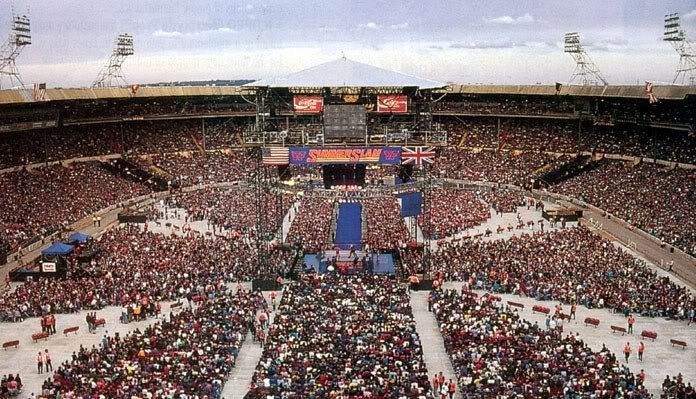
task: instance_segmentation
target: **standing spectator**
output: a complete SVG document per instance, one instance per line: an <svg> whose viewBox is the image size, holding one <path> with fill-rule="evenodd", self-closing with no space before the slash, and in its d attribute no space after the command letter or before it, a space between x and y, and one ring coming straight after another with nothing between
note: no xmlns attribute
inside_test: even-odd
<svg viewBox="0 0 696 399"><path fill-rule="evenodd" d="M453 399L453 397L456 391L456 383L451 379L450 378L448 385L448 389L449 399Z"/></svg>
<svg viewBox="0 0 696 399"><path fill-rule="evenodd" d="M629 342L627 342L623 350L625 358L625 361L628 363L631 353L632 353L632 349Z"/></svg>
<svg viewBox="0 0 696 399"><path fill-rule="evenodd" d="M38 374L42 374L43 372L43 357L41 352L39 350L37 357L37 364Z"/></svg>
<svg viewBox="0 0 696 399"><path fill-rule="evenodd" d="M48 372L52 372L53 370L51 359L48 349L45 349L44 359L45 361L46 367L46 371Z"/></svg>
<svg viewBox="0 0 696 399"><path fill-rule="evenodd" d="M642 363L643 358L643 354L645 350L645 346L643 341L640 341L638 347L638 358Z"/></svg>
<svg viewBox="0 0 696 399"><path fill-rule="evenodd" d="M635 318L631 313L628 317L628 322L627 320L628 326L628 332L629 334L633 334L633 326L635 323Z"/></svg>

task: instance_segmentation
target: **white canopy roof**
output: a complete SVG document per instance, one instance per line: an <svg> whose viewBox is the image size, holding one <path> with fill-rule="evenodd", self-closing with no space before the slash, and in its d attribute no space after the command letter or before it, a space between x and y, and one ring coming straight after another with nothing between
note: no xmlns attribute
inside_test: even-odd
<svg viewBox="0 0 696 399"><path fill-rule="evenodd" d="M420 78L397 72L350 60L344 57L333 61L328 62L294 73L284 76L260 80L246 84L244 86L261 87L381 87L417 87L423 89L446 87L445 83Z"/></svg>

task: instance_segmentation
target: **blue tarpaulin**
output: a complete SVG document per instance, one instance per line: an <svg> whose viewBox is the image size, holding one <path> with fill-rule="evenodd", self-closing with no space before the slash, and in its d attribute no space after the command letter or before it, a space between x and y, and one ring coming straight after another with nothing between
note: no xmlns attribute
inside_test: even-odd
<svg viewBox="0 0 696 399"><path fill-rule="evenodd" d="M90 238L91 240L91 236L88 235L80 232L74 232L74 233L70 235L67 241L67 242L72 243L82 243L87 242Z"/></svg>
<svg viewBox="0 0 696 399"><path fill-rule="evenodd" d="M57 242L40 252L44 255L67 255L73 252L75 246L66 244L59 242Z"/></svg>

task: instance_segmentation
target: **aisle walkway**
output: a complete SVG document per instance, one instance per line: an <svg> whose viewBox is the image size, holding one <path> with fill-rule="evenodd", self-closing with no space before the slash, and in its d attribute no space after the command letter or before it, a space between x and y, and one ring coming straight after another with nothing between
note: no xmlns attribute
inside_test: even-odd
<svg viewBox="0 0 696 399"><path fill-rule="evenodd" d="M427 301L428 291L412 291L410 294L410 302L413 312L417 332L420 338L424 354L424 360L431 380L434 375L443 372L447 382L451 379L457 381L450 359L445 350L443 339L433 313L428 310ZM460 394L456 393L455 398L461 398Z"/></svg>
<svg viewBox="0 0 696 399"><path fill-rule="evenodd" d="M232 371L225 385L221 395L221 399L242 399L247 394L256 367L262 355L262 349L258 342L254 342L249 332L240 350L240 353L235 367ZM270 292L264 292L264 296L269 305L269 309L272 310ZM275 312L270 312L269 326L272 325L275 316ZM281 292L276 292L277 298L276 297L277 304L280 303Z"/></svg>

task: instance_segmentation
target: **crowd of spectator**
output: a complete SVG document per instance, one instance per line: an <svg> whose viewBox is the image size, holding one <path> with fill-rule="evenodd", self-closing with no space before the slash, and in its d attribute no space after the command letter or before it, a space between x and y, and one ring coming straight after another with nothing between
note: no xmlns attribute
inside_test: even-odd
<svg viewBox="0 0 696 399"><path fill-rule="evenodd" d="M264 350L253 377L251 390L247 397L251 399L263 399L271 397L294 399L305 398L430 398L430 387L421 344L417 333L406 287L389 277L371 275L353 276L326 274L320 276L306 275L299 281L284 288L283 296L265 345Z"/></svg>
<svg viewBox="0 0 696 399"><path fill-rule="evenodd" d="M204 299L199 306L184 309L177 313L171 313L168 318L140 330L133 331L122 337L118 335L105 337L98 346L87 348L83 347L68 360L63 363L43 385L41 398L65 397L96 398L166 397L219 399L230 372L234 366L243 341L258 309L263 307L265 301L261 293L240 290L235 293L225 291L223 286L208 292L200 292Z"/></svg>
<svg viewBox="0 0 696 399"><path fill-rule="evenodd" d="M58 129L48 129L4 134L0 142L0 169L30 164L56 161L75 158L101 156L115 153L142 154L158 154L185 151L199 151L204 148L208 150L236 147L241 143L241 136L244 125L242 120L238 124L220 121L205 121L205 138L201 121L183 120L185 121L147 121L131 122L123 125L113 124L65 126Z"/></svg>
<svg viewBox="0 0 696 399"><path fill-rule="evenodd" d="M573 227L545 233L538 232L496 241L466 240L450 243L443 243L433 257L433 268L446 274L449 279L464 281L471 287L487 288L495 292L518 294L541 300L552 300L567 303L576 303L591 308L603 308L650 317L661 317L675 319L686 319L696 307L696 298L684 287L677 284L666 277L660 277L645 264L620 248L594 234L584 227Z"/></svg>
<svg viewBox="0 0 696 399"><path fill-rule="evenodd" d="M517 212L517 208L524 206L529 203L525 198L523 192L505 189L493 189L490 191L481 191L477 193L481 199L492 207L496 213L512 213Z"/></svg>
<svg viewBox="0 0 696 399"><path fill-rule="evenodd" d="M137 157L134 159L141 167L165 178L174 185L182 187L200 184L240 181L250 178L254 173L256 166L256 160L244 150L221 152L209 152L201 154L200 152L175 153Z"/></svg>
<svg viewBox="0 0 696 399"><path fill-rule="evenodd" d="M479 225L489 219L490 213L488 206L479 199L474 192L464 190L448 188L436 188L431 191L428 196L429 201L423 214L418 216L418 221L424 235L436 240L452 236L457 233Z"/></svg>
<svg viewBox="0 0 696 399"><path fill-rule="evenodd" d="M313 253L323 250L332 239L329 235L331 227L332 219L335 209L335 198L310 195L306 195L301 198L300 207L296 211L286 239L286 243L302 246L306 252Z"/></svg>
<svg viewBox="0 0 696 399"><path fill-rule="evenodd" d="M663 391L660 397L663 399L696 399L696 389L691 384L684 381L682 375L680 374L671 378L668 374L663 382L662 387Z"/></svg>
<svg viewBox="0 0 696 399"><path fill-rule="evenodd" d="M168 205L185 209L187 213L187 222L196 221L206 221L217 229L233 230L239 233L248 233L253 237L257 236L256 228L258 224L258 206L260 200L261 208L261 225L266 233L278 231L281 221L288 212L295 199L293 195L285 193L264 192L259 200L257 190L249 189L208 188L189 192L176 193L167 199Z"/></svg>
<svg viewBox="0 0 696 399"><path fill-rule="evenodd" d="M537 324L520 318L517 312L493 302L484 297L478 299L466 293L459 293L453 290L437 291L432 292L432 309L435 314L463 396L467 398L491 397L554 398L598 397L607 398L648 398L652 397L643 385L641 377L632 373L626 366L621 364L615 355L605 348L598 352L593 351L577 336L563 333L562 329L545 329Z"/></svg>
<svg viewBox="0 0 696 399"><path fill-rule="evenodd" d="M443 113L453 113L495 115L572 115L576 112L574 102L566 100L550 101L530 101L527 99L502 98L498 100L480 99L475 99L471 101L460 102L456 101L440 101L434 104L433 111Z"/></svg>
<svg viewBox="0 0 696 399"><path fill-rule="evenodd" d="M140 303L143 297L148 297L150 302L173 300L189 296L193 293L218 289L226 282L248 281L255 278L275 278L288 273L293 266L294 254L281 248L273 249L268 258L266 269L258 268L256 244L241 236L228 239L215 236L207 237L190 233L182 236L153 233L134 225L127 225L106 232L94 245L99 255L89 263L78 263L74 258L65 278L41 279L26 282L0 296L0 321L16 321L52 313L72 313L83 310L96 310L108 306L123 306L133 303Z"/></svg>
<svg viewBox="0 0 696 399"><path fill-rule="evenodd" d="M106 171L96 161L88 163L74 163L65 167L60 165L0 174L0 220L0 242L4 241L9 242L11 252L18 249L23 245L45 237L94 212L127 199L151 192L145 185L118 177Z"/></svg>
<svg viewBox="0 0 696 399"><path fill-rule="evenodd" d="M366 221L363 242L373 249L388 250L397 248L410 243L410 235L403 218L400 214L400 208L395 197L390 196L386 197L369 197L361 200Z"/></svg>
<svg viewBox="0 0 696 399"><path fill-rule="evenodd" d="M673 169L653 164L644 163L634 165L618 161L603 161L598 168L589 171L551 187L552 191L581 199L623 219L629 223L691 254L696 254L696 219L693 214L696 204L696 171L678 168Z"/></svg>
<svg viewBox="0 0 696 399"><path fill-rule="evenodd" d="M463 179L475 181L484 181L516 185L524 187L531 185L537 171L546 165L556 161L555 157L539 152L525 152L521 153L510 151L478 151L480 152L450 148L442 152L434 165L433 172L436 176L455 179Z"/></svg>

